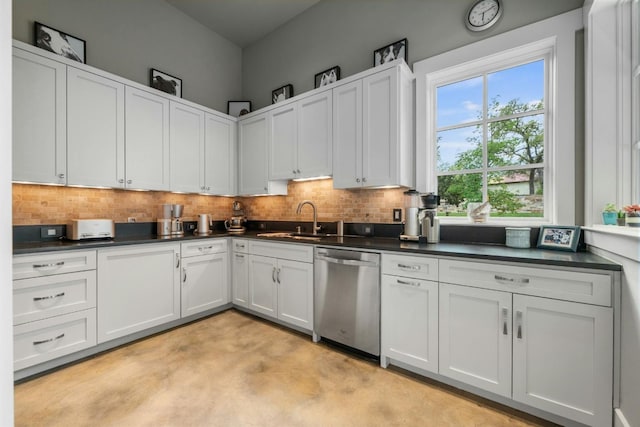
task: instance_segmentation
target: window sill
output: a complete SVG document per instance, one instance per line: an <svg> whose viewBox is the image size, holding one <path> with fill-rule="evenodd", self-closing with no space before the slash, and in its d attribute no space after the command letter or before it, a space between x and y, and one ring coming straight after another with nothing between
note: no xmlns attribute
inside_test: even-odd
<svg viewBox="0 0 640 427"><path fill-rule="evenodd" d="M625 227L596 224L592 226L583 228L587 245L607 251L620 256L625 257L638 262L640 255L640 228Z"/></svg>

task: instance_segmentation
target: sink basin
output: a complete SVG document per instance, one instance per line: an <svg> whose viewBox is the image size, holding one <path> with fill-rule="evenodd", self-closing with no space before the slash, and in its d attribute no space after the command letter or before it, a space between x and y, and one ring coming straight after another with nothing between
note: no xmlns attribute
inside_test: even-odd
<svg viewBox="0 0 640 427"><path fill-rule="evenodd" d="M286 232L268 232L266 233L258 233L257 236L260 237L288 238L292 239L299 240L320 241L322 238L332 236L328 234L317 234L315 235L311 233Z"/></svg>

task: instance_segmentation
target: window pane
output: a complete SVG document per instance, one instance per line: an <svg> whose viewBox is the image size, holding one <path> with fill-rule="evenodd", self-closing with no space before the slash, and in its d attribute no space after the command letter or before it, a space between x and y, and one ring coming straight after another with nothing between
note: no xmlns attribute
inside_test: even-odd
<svg viewBox="0 0 640 427"><path fill-rule="evenodd" d="M505 171L489 173L488 180L488 195L489 201L492 207L492 216L524 217L544 217L543 180L544 176L542 167L537 169Z"/></svg>
<svg viewBox="0 0 640 427"><path fill-rule="evenodd" d="M488 95L488 100L489 104L488 108L490 117L497 117L525 111L538 110L543 108L544 88L544 60L537 61L503 70L493 73L487 75Z"/></svg>
<svg viewBox="0 0 640 427"><path fill-rule="evenodd" d="M437 126L438 128L482 119L482 98L483 94L482 77L476 77L470 79L443 86L437 88Z"/></svg>
<svg viewBox="0 0 640 427"><path fill-rule="evenodd" d="M543 163L544 151L544 114L529 116L493 122L489 123L489 129L490 139L487 144L488 162L488 167L495 167L513 165L522 165Z"/></svg>
<svg viewBox="0 0 640 427"><path fill-rule="evenodd" d="M469 202L482 202L482 174L466 174L456 175L438 176L438 193L441 198L441 203L438 209L439 215L454 216L466 216L466 204Z"/></svg>
<svg viewBox="0 0 640 427"><path fill-rule="evenodd" d="M442 171L472 169L482 168L482 135L481 126L474 125L462 128L437 132L437 139L438 170Z"/></svg>

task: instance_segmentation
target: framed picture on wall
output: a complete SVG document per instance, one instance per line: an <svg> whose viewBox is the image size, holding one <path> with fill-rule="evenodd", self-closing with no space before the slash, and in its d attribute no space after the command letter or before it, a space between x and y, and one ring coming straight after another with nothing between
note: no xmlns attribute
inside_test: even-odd
<svg viewBox="0 0 640 427"><path fill-rule="evenodd" d="M580 238L581 228L578 226L541 226L537 246L539 248L572 251L576 252Z"/></svg>
<svg viewBox="0 0 640 427"><path fill-rule="evenodd" d="M251 101L228 101L228 110L227 114L234 117L238 117L247 114L251 112L252 105Z"/></svg>
<svg viewBox="0 0 640 427"><path fill-rule="evenodd" d="M330 68L315 75L315 81L314 88L322 87L335 82L340 79L340 66L335 66Z"/></svg>
<svg viewBox="0 0 640 427"><path fill-rule="evenodd" d="M60 31L39 22L34 22L34 36L35 46L44 49L62 56L82 63L86 63L86 42L83 40Z"/></svg>
<svg viewBox="0 0 640 427"><path fill-rule="evenodd" d="M285 100L293 96L293 87L290 83L286 85L272 91L272 103L274 104Z"/></svg>
<svg viewBox="0 0 640 427"><path fill-rule="evenodd" d="M182 88L183 90L182 80L163 72L156 69L151 69L150 86L161 91L174 95L181 98L182 96Z"/></svg>
<svg viewBox="0 0 640 427"><path fill-rule="evenodd" d="M396 59L402 58L406 63L408 60L408 43L406 38L405 38L375 50L374 53L374 67L380 65L390 62Z"/></svg>

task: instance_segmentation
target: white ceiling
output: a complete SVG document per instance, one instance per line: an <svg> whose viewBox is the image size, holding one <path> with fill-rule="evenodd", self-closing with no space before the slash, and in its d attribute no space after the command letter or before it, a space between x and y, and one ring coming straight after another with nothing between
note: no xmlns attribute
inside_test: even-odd
<svg viewBox="0 0 640 427"><path fill-rule="evenodd" d="M247 46L258 40L310 7L320 0L165 0L170 4L181 11L242 48Z"/></svg>

